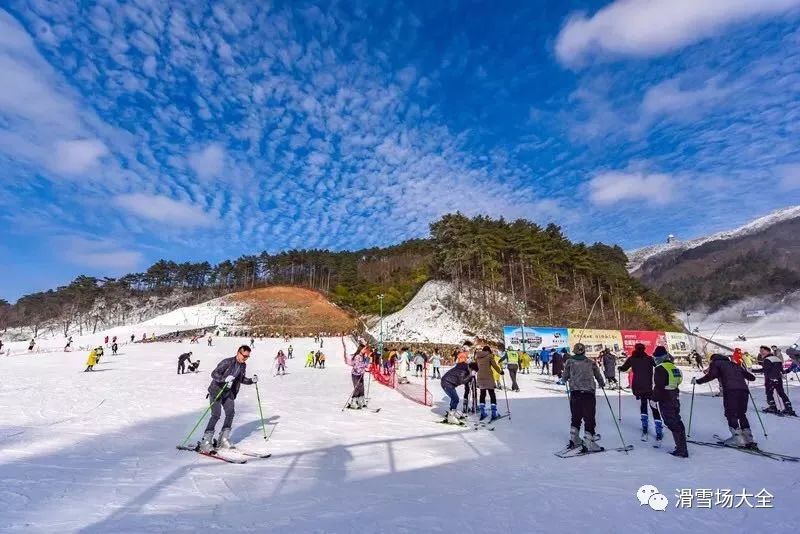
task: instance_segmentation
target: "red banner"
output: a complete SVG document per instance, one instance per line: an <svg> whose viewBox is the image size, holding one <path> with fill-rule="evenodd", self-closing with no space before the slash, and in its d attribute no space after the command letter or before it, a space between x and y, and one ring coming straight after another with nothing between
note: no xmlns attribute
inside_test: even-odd
<svg viewBox="0 0 800 534"><path fill-rule="evenodd" d="M660 345L667 347L667 342L665 332L649 331L642 331L622 330L621 332L624 350L626 355L630 356L634 349L635 344L642 343L645 347L646 352L651 356L656 346Z"/></svg>

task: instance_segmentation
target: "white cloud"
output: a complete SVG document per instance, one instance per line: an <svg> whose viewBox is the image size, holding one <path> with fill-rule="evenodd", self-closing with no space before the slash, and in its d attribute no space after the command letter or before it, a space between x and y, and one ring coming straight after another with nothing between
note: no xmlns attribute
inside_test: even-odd
<svg viewBox="0 0 800 534"><path fill-rule="evenodd" d="M60 141L56 142L51 167L56 171L70 174L74 174L84 172L95 166L99 159L108 153L108 149L104 143L97 139L81 139L69 141Z"/></svg>
<svg viewBox="0 0 800 534"><path fill-rule="evenodd" d="M213 143L204 148L189 155L188 160L189 165L200 178L211 178L216 176L223 170L225 163L225 151L219 144Z"/></svg>
<svg viewBox="0 0 800 534"><path fill-rule="evenodd" d="M661 117L678 118L692 118L722 102L731 94L732 88L722 86L720 77L714 77L697 86L687 86L684 81L679 78L670 79L649 88L643 97L640 108L640 117L644 126Z"/></svg>
<svg viewBox="0 0 800 534"><path fill-rule="evenodd" d="M786 191L800 189L800 163L796 163L792 164L789 164L778 166L777 173L780 179L779 185L780 189Z"/></svg>
<svg viewBox="0 0 800 534"><path fill-rule="evenodd" d="M165 196L136 193L132 194L120 195L114 198L113 203L117 206L141 218L171 226L185 228L193 228L210 227L218 224L218 220L198 206L177 201Z"/></svg>
<svg viewBox="0 0 800 534"><path fill-rule="evenodd" d="M572 13L557 37L555 48L557 58L564 65L577 67L593 56L606 55L640 57L651 57L665 54L721 33L728 27L760 17L776 16L800 6L800 0L616 0L591 16L581 12Z"/></svg>
<svg viewBox="0 0 800 534"><path fill-rule="evenodd" d="M60 236L54 239L56 247L66 260L74 264L90 267L94 269L107 270L122 272L135 270L141 264L143 257L141 253L137 251L123 249L117 244L111 241L102 239L91 239L79 236Z"/></svg>
<svg viewBox="0 0 800 534"><path fill-rule="evenodd" d="M599 206L604 206L626 201L643 201L648 203L661 205L669 203L672 199L677 186L672 176L661 173L650 173L634 171L609 171L598 174L588 182L589 196L592 203Z"/></svg>

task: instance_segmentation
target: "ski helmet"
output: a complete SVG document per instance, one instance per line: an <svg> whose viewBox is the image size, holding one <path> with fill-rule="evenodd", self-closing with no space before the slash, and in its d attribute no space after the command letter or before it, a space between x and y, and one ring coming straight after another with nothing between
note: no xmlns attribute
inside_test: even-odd
<svg viewBox="0 0 800 534"><path fill-rule="evenodd" d="M586 350L586 348L584 344L580 343L576 343L574 346L573 351L575 355L580 355L585 354Z"/></svg>

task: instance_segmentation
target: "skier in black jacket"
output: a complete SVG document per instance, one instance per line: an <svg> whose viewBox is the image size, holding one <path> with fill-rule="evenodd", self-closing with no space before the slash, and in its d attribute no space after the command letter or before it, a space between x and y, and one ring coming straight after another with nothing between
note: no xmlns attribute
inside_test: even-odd
<svg viewBox="0 0 800 534"><path fill-rule="evenodd" d="M765 381L765 389L768 406L763 412L793 416L796 416L789 398L784 389L783 380L784 369L783 368L783 362L780 357L772 353L771 349L766 346L761 346L759 352L759 360L762 367L761 372L763 372ZM776 391L784 406L783 410L779 411L775 402L774 395Z"/></svg>
<svg viewBox="0 0 800 534"><path fill-rule="evenodd" d="M446 422L453 424L459 424L463 414L457 411L459 401L459 397L456 388L463 385L465 389L465 393L464 397L465 403L468 397L470 384L478 370L478 364L474 362L469 363L463 362L455 365L451 370L447 371L441 379L441 386L450 399L449 408L446 417Z"/></svg>
<svg viewBox="0 0 800 534"><path fill-rule="evenodd" d="M188 352L180 355L178 359L178 363L177 374L185 374L185 367L187 360L191 365L191 360L192 352Z"/></svg>
<svg viewBox="0 0 800 534"><path fill-rule="evenodd" d="M659 346L654 352L654 360L656 364L653 374L654 381L653 398L658 404L664 423L671 430L675 444L675 448L670 454L677 457L688 457L688 450L687 446L685 428L680 416L679 387L682 381L682 372L674 365L672 356L668 353L664 347Z"/></svg>
<svg viewBox="0 0 800 534"><path fill-rule="evenodd" d="M234 402L242 383L248 385L255 384L259 378L254 374L252 378L246 378L246 361L250 357L251 349L248 345L241 345L235 356L220 361L217 366L211 374L212 380L208 388L208 397L211 403L211 415L200 445L200 451L209 453L213 448L213 440L215 427L224 408L225 417L217 444L221 448L231 448L230 434L235 411Z"/></svg>
<svg viewBox="0 0 800 534"><path fill-rule="evenodd" d="M633 376L632 391L636 399L640 401L640 415L642 431L642 440L647 442L649 425L648 412L647 408L649 403L653 415L656 440L661 441L663 437L663 425L657 403L652 401L653 385L653 371L655 367L655 360L647 354L643 344L637 342L632 353L618 370L624 373L632 368ZM667 353L665 347L656 347L660 357Z"/></svg>
<svg viewBox="0 0 800 534"><path fill-rule="evenodd" d="M722 392L724 411L732 436L723 442L727 445L751 448L757 448L746 414L749 397L749 389L746 381L755 381L755 376L743 367L735 364L727 356L720 354L712 354L708 371L702 378L692 378L692 384L702 384L715 379L719 381Z"/></svg>

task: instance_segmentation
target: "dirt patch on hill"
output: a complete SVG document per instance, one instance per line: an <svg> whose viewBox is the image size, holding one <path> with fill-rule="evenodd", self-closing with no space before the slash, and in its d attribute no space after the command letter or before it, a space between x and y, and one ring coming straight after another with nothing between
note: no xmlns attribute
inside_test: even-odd
<svg viewBox="0 0 800 534"><path fill-rule="evenodd" d="M333 333L351 332L356 326L357 322L349 313L330 302L324 295L315 291L303 288L283 286L276 286L235 293L229 296L231 301L247 304L249 310L243 315L243 322L251 328L253 332L267 334L275 332L297 335L320 332Z"/></svg>

